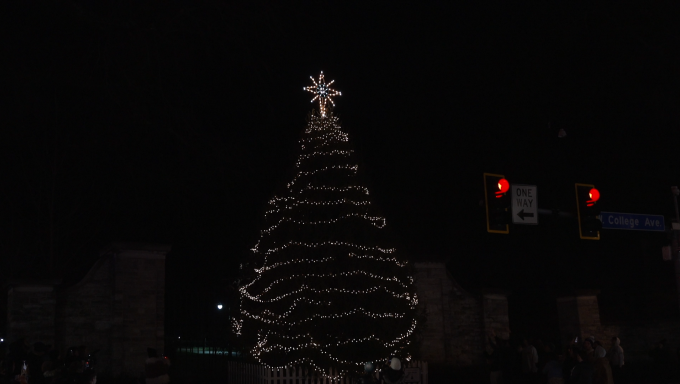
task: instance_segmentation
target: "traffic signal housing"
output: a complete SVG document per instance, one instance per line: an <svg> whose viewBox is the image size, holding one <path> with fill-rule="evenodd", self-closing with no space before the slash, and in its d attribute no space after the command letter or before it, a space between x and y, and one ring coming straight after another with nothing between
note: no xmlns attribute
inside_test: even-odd
<svg viewBox="0 0 680 384"><path fill-rule="evenodd" d="M503 175L484 173L485 204L486 206L487 232L492 233L496 233L509 234L510 212L510 197L507 193L510 188L510 185Z"/></svg>
<svg viewBox="0 0 680 384"><path fill-rule="evenodd" d="M602 227L602 223L600 219L600 210L598 204L600 194L594 185L576 183L575 186L576 193L577 215L579 226L580 239L600 240L600 235L599 231Z"/></svg>

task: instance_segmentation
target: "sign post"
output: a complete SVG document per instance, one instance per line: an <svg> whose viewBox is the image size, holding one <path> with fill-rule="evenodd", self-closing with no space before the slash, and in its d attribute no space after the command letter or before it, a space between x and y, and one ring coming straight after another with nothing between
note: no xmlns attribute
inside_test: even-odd
<svg viewBox="0 0 680 384"><path fill-rule="evenodd" d="M680 234L680 230L676 229L676 224L680 226L680 212L678 208L678 196L680 196L680 189L676 186L672 186L671 188L674 199L674 205L676 217L676 222L672 223L673 241L671 246L672 256L674 259L676 279L676 286L678 290L678 297L680 302L680 252L678 249L678 245Z"/></svg>
<svg viewBox="0 0 680 384"><path fill-rule="evenodd" d="M523 224L538 225L537 187L534 185L521 185L513 184L511 187L511 202L512 220L513 224Z"/></svg>

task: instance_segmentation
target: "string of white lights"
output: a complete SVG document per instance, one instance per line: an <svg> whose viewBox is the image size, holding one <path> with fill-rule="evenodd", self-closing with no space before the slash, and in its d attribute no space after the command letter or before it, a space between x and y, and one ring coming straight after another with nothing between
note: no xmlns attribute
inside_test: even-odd
<svg viewBox="0 0 680 384"><path fill-rule="evenodd" d="M267 309L263 310L262 313L270 316L280 318L284 318L284 319L290 315L298 305L298 302L305 302L310 304L320 306L325 305L329 306L333 304L329 301L322 301L309 299L305 297L300 297L295 299L289 309L283 313L284 314L279 315Z"/></svg>
<svg viewBox="0 0 680 384"><path fill-rule="evenodd" d="M320 131L322 130L325 132L323 134L316 136L312 136L305 138L301 139L300 142L303 146L307 143L308 144L312 144L318 149L324 148L331 144L346 143L349 141L349 135L339 129L329 129L325 127L316 129Z"/></svg>
<svg viewBox="0 0 680 384"><path fill-rule="evenodd" d="M323 319L339 319L356 314L361 314L371 318L402 318L407 315L404 313L376 313L368 311L365 309L360 307L353 310L340 313L336 313L329 315L314 314L307 318L297 321L285 322L274 319L268 319L263 316L258 315L254 315L245 310L241 310L241 314L252 319L262 322L291 328L297 325L315 320L316 318Z"/></svg>
<svg viewBox="0 0 680 384"><path fill-rule="evenodd" d="M336 155L349 156L355 151L349 150L334 150L330 151L324 151L326 152L321 151L315 152L308 154L303 154L298 157L298 161L296 163L296 167L300 167L303 161L303 160L307 160L315 157L322 156L331 156Z"/></svg>
<svg viewBox="0 0 680 384"><path fill-rule="evenodd" d="M290 210L295 208L300 205L312 205L321 206L340 205L344 204L363 205L370 205L370 201L366 200L362 201L355 201L345 198L336 200L328 201L320 201L299 200L292 204L288 205L281 209L269 210L264 214L269 214L281 212L283 210Z"/></svg>
<svg viewBox="0 0 680 384"><path fill-rule="evenodd" d="M242 294L252 300L261 303L271 303L283 300L288 297L308 291L315 294L336 292L348 294L360 295L373 293L379 290L383 290L387 293L398 299L406 299L409 303L411 308L414 309L417 304L417 295L411 295L407 293L401 294L390 290L386 287L373 287L362 290L355 290L340 288L315 289L303 284L300 288L274 297L270 299L264 299L251 295L247 290Z"/></svg>
<svg viewBox="0 0 680 384"><path fill-rule="evenodd" d="M372 334L372 335L366 337L358 338L353 338L347 339L343 341L338 341L334 343L330 343L324 344L314 343L323 348L328 348L346 345L359 342L372 341L376 341L381 342L381 339ZM271 331L266 331L267 336L274 336L279 338L288 339L308 338L310 340L308 343L312 342L313 338L309 334L303 335L294 336L290 336Z"/></svg>
<svg viewBox="0 0 680 384"><path fill-rule="evenodd" d="M262 268L255 268L254 271L259 274L266 271L282 266L295 264L308 263L320 263L332 260L335 258L333 257L328 257L326 258L317 260L313 259L298 259L275 263L271 265L260 267Z"/></svg>
<svg viewBox="0 0 680 384"><path fill-rule="evenodd" d="M279 350L288 353L299 350L308 349L314 349L318 353L325 355L332 359L336 362L342 364L355 364L355 362L351 361L333 358L331 354L318 344L312 342L302 345L298 348L294 348L286 347L280 345L276 345L269 347L261 347L259 351L260 353L265 352L273 352Z"/></svg>
<svg viewBox="0 0 680 384"><path fill-rule="evenodd" d="M265 266L266 264L266 255L272 254L290 247L293 246L301 246L309 248L313 248L322 247L327 245L338 246L344 246L357 248L363 251L377 251L383 253L392 253L396 251L393 248L369 247L346 242L334 241L329 241L318 243L309 243L290 241L279 247L269 249L264 252L265 258ZM260 239L251 250L252 252L257 254L262 252L259 251Z"/></svg>
<svg viewBox="0 0 680 384"><path fill-rule="evenodd" d="M349 140L348 134L342 131L337 123L338 119L334 116L329 119L324 119L320 121L312 115L312 121L305 133L308 134L312 134L316 131L322 132L321 135L305 137L300 140L301 147L303 151L307 150L307 144L312 144L317 149L325 148L333 144L347 143Z"/></svg>
<svg viewBox="0 0 680 384"><path fill-rule="evenodd" d="M259 353L255 354L255 348L253 351L254 355L258 362L266 367L266 368L279 370L286 369L290 366L304 365L307 364L324 379L333 380L339 380L346 376L350 371L346 369L340 369L339 374L335 375L329 374L322 368L316 364L315 364L313 360L309 358L301 358L293 360L288 365L278 366L274 366L270 365L265 362L259 357ZM360 366L363 365L358 363L354 365Z"/></svg>
<svg viewBox="0 0 680 384"><path fill-rule="evenodd" d="M300 171L295 177L288 185L289 188L294 185L298 178L304 176L311 176L316 174L320 172L325 172L331 170L339 170L343 169L353 171L351 172L356 173L358 169L358 165L338 165L334 166L326 167L311 171Z"/></svg>
<svg viewBox="0 0 680 384"><path fill-rule="evenodd" d="M411 327L403 334L391 341L384 341L374 334L360 338L352 338L335 342L335 343L320 344L316 343L315 344L322 348L330 348L345 345L369 341L377 341L383 343L387 347L391 348L398 344L401 341L409 337L415 330L417 322L414 318L411 323ZM311 344L312 340L310 334L292 336L267 330L266 333L267 336L274 336L278 338L289 339L309 338ZM293 350L294 346L290 349Z"/></svg>
<svg viewBox="0 0 680 384"><path fill-rule="evenodd" d="M349 135L342 130L338 118L330 112L328 103L334 105L331 97L341 94L329 88L321 74L319 81L305 88L315 94L313 101L319 100L320 114L312 113L300 143L302 151L295 163L297 172L287 186L284 196L271 198L265 217L269 223L252 249L254 258L247 265L248 273L239 289L241 299L240 320L232 322L235 333L257 335L257 341L251 351L256 360L268 368L282 369L287 366L306 365L326 379L338 379L360 369L366 361L353 360L351 351L367 343L378 343L384 350L373 357L375 362L387 353L400 354L408 361L411 356L403 354L416 327L414 315L418 299L413 288L413 277L408 275L408 263L397 255L393 249L361 241L341 241L337 236L317 238L311 241L300 241L310 235L332 233L334 227L343 232L350 225L356 225L363 235L346 239L363 239L369 225L380 230L386 227L386 219L370 214L370 202L349 194L359 192L368 196L369 189L351 183L359 168L352 159L354 151L348 148ZM366 334L354 329L351 337L345 337L343 332L311 335L311 324L335 329L334 322L345 322L351 316L359 316L357 321L377 321L391 323L392 327L381 326ZM373 300L387 301L380 306L391 310L374 310L370 304ZM327 226L318 231L309 231L314 226ZM283 357L285 365L271 364ZM338 372L331 375L330 366L338 367ZM334 300L341 300L342 306L333 306Z"/></svg>
<svg viewBox="0 0 680 384"><path fill-rule="evenodd" d="M368 188L360 186L335 187L334 187L308 185L300 190L299 193L302 193L309 190L328 190L332 191L345 192L349 191L353 189L358 190L367 195L369 195L369 191Z"/></svg>
<svg viewBox="0 0 680 384"><path fill-rule="evenodd" d="M329 245L336 246L342 246L358 248L363 251L378 251L384 253L391 253L395 251L394 249L385 249L378 247L368 247L346 242L331 241L320 243L310 243L290 241L289 242L278 247L268 249L263 253L264 257L263 266L267 266L269 256L293 246L300 246L310 248L316 248ZM259 246L260 242L258 242L252 250L255 253L259 253Z"/></svg>
<svg viewBox="0 0 680 384"><path fill-rule="evenodd" d="M266 267L269 265L267 264L269 256L273 255L277 253L281 250L289 248L285 246L281 248L275 248L275 250L274 251L270 250L264 253L264 263L262 264L262 268ZM295 262L301 263L305 262L306 259L294 259ZM412 284L413 282L413 278L409 276L407 276L407 277ZM353 245L355 246L357 245L346 243L344 244L349 246ZM301 245L305 243L303 243L297 243L297 245ZM333 242L336 243L335 246L339 242ZM316 248L311 246L310 246L310 248Z"/></svg>
<svg viewBox="0 0 680 384"><path fill-rule="evenodd" d="M275 286L285 281L301 278L301 279L314 278L329 278L331 279L339 277L345 277L357 275L361 275L388 282L394 282L406 289L410 287L407 283L403 283L397 276L389 277L382 276L361 270L356 270L347 272L320 274L311 273L303 274L296 274L292 275L272 281L266 288L262 289L260 295L249 295L248 297L252 300L259 299L268 292ZM262 276L260 274L256 280Z"/></svg>
<svg viewBox="0 0 680 384"><path fill-rule="evenodd" d="M334 165L336 166L331 166L318 169L311 171L302 171L298 172L298 176L310 176L320 172L324 172L329 170L338 169L348 169L354 172L358 171L358 166L356 165Z"/></svg>
<svg viewBox="0 0 680 384"><path fill-rule="evenodd" d="M385 218L379 217L374 217L363 214L354 213L350 213L339 217L334 219L325 220L309 221L295 220L291 218L281 218L278 223L274 224L269 228L262 231L264 233L269 234L280 226L283 222L290 222L295 224L304 225L309 225L332 224L339 222L341 220L353 217L359 217L368 220L370 224L378 228L383 228L386 224Z"/></svg>
<svg viewBox="0 0 680 384"><path fill-rule="evenodd" d="M231 318L232 322L232 328L237 336L240 336L242 333L243 323L243 319L238 319L235 317L233 317Z"/></svg>
<svg viewBox="0 0 680 384"><path fill-rule="evenodd" d="M288 347L281 345L274 345L266 347L266 343L262 344L258 344L259 347L257 353L260 354L264 352L273 352L278 350L287 353L307 349L313 349L315 352L327 355L331 359L337 363L346 364L362 364L354 361L342 360L343 359L334 358L324 347L314 341L299 345L299 347ZM357 341L353 344L359 344L364 341Z"/></svg>
<svg viewBox="0 0 680 384"><path fill-rule="evenodd" d="M309 364L314 370L316 372L320 374L322 378L333 380L338 380L344 377L350 371L347 369L340 369L338 375L330 375L321 367L314 363L312 359L303 357L303 358L296 359L290 362L290 366L293 366L301 364ZM255 348L253 349L254 355L259 362L270 369L275 369L279 370L288 368L288 366L279 366L269 365L260 358L263 346L267 341L266 337L262 338L258 334L258 342ZM384 356L376 356L368 362L354 362L350 361L345 365L352 365L356 367L362 367L365 363L378 361L384 358ZM342 360L330 356L329 358L337 363L338 363ZM404 359L407 361L411 361L411 356L407 355ZM400 349L395 349L392 354L397 354ZM314 343L309 343L314 345Z"/></svg>
<svg viewBox="0 0 680 384"><path fill-rule="evenodd" d="M290 241L278 247L271 248L264 252L265 255L280 251L289 247L294 246L300 246L310 248L314 248L321 247L329 245L336 246L343 246L355 248L359 249L363 251L369 251L374 250L383 253L391 253L395 252L395 248L383 248L376 246L364 246L357 244L339 241L328 241L317 243L308 243L302 242Z"/></svg>
<svg viewBox="0 0 680 384"><path fill-rule="evenodd" d="M364 258L368 259L372 259L377 261L394 262L397 266L402 267L404 267L408 265L408 261L400 261L396 258L388 258L380 257L369 255L358 255L353 253L349 253L349 257L360 259Z"/></svg>

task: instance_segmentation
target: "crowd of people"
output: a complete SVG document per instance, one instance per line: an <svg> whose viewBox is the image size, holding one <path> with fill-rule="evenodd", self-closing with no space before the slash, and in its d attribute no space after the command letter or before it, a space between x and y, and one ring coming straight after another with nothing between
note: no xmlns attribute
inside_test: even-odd
<svg viewBox="0 0 680 384"><path fill-rule="evenodd" d="M94 362L93 355L89 353L86 346L71 347L65 353L41 342L29 343L27 339L23 338L10 343L7 355L0 355L0 384L25 384L29 382L33 384L96 384L96 375L94 371Z"/></svg>
<svg viewBox="0 0 680 384"><path fill-rule="evenodd" d="M365 364L365 372L356 383L360 384L375 384L379 383L384 384L395 384L402 383L404 379L404 371L400 359L393 356L385 361L380 369L376 370L375 364L369 362Z"/></svg>
<svg viewBox="0 0 680 384"><path fill-rule="evenodd" d="M613 337L606 345L593 337L589 337L583 340L576 338L564 348L559 350L551 343L544 344L539 338L531 342L527 339L523 339L521 345L514 349L508 341L491 334L488 339L493 351L486 354L490 370L490 380L491 384L510 383L543 384L609 384L626 382L624 352L617 337Z"/></svg>
<svg viewBox="0 0 680 384"><path fill-rule="evenodd" d="M97 351L91 352L84 346L71 347L64 353L41 342L37 342L31 345L26 339L22 338L10 344L9 351L6 355L0 350L0 384L97 384L97 375L95 371L95 355ZM140 384L169 384L168 370L170 363L167 357L158 355L156 349L148 348L144 375L138 380Z"/></svg>
<svg viewBox="0 0 680 384"><path fill-rule="evenodd" d="M618 337L612 337L606 344L592 336L582 340L577 338L560 350L550 343L544 343L539 339L531 341L525 338L517 345L492 333L488 337L492 352L486 354L491 384L623 384L631 382L625 368L624 350ZM0 352L0 384L97 384L97 376L94 370L96 352L90 353L86 346L70 347L64 353L41 342L31 344L25 339L19 339L10 344L8 353ZM400 360L393 356L386 360L378 367L372 363L366 363L364 375L356 382L362 384L378 383L393 384L404 382L404 370ZM655 366L647 375L649 382L668 383L673 375L671 351L666 341L662 340L649 352ZM170 382L168 374L169 360L164 356L160 356L154 348L148 348L144 375L139 379L139 384L166 384Z"/></svg>

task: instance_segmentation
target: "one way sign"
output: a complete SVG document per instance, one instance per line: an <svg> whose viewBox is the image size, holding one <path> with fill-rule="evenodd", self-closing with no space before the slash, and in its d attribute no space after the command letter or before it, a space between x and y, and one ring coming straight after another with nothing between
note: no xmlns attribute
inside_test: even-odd
<svg viewBox="0 0 680 384"><path fill-rule="evenodd" d="M511 192L512 220L513 224L538 224L537 191L537 187L534 185L511 185Z"/></svg>

